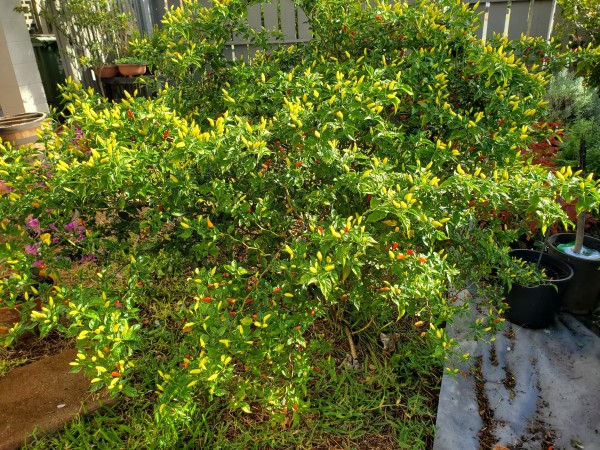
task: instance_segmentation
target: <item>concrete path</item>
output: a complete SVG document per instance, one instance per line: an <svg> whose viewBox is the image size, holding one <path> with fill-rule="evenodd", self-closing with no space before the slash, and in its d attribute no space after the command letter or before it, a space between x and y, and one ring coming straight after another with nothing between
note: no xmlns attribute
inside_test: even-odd
<svg viewBox="0 0 600 450"><path fill-rule="evenodd" d="M600 339L568 314L559 314L553 327L543 330L529 330L507 323L492 345L462 339L462 351L471 353L473 359L460 367L463 375L443 378L437 417L434 450L503 448L514 449L579 449L600 450ZM460 323L453 327L452 334L456 337L463 336L468 324Z"/></svg>
<svg viewBox="0 0 600 450"><path fill-rule="evenodd" d="M16 368L0 379L0 450L12 450L18 448L29 440L33 432L42 434L57 431L80 413L91 413L105 404L115 402L104 394L93 394L89 393L90 381L81 373L71 373L69 363L75 359L76 350L67 350L57 355L41 359L28 365Z"/></svg>

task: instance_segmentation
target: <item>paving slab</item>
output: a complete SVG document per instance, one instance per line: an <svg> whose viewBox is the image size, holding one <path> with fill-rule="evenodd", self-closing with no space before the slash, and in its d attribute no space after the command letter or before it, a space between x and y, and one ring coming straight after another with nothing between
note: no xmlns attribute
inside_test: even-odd
<svg viewBox="0 0 600 450"><path fill-rule="evenodd" d="M83 373L72 373L69 363L75 359L76 350L69 349L57 355L41 359L30 364L16 368L0 379L0 450L15 450L32 439L32 435L51 433L60 429L68 422L80 414L94 412L103 405L112 404L115 400L110 398L106 392L98 393L89 393L90 381Z"/></svg>
<svg viewBox="0 0 600 450"><path fill-rule="evenodd" d="M491 432L497 447L519 450L538 449L581 449L600 450L600 338L567 313L560 313L552 327L540 330L526 329L506 322L503 330L492 344L464 339L468 323L464 322L455 324L450 333L461 342L461 351L474 355L470 361L459 366L462 375L443 377L437 416L434 450L495 448L489 444L480 443L480 433Z"/></svg>

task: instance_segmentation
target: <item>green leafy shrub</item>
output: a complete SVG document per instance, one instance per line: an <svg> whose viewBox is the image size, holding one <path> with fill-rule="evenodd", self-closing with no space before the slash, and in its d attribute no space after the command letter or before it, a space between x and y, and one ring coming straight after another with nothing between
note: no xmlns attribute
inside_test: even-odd
<svg viewBox="0 0 600 450"><path fill-rule="evenodd" d="M587 171L597 173L600 168L600 96L597 89L585 86L584 81L579 77L569 72L563 72L554 76L548 86L546 97L549 102L548 116L552 120L559 121L564 128L564 136L558 157L563 164L576 167L580 165L579 158L580 142L585 139L587 151L586 163Z"/></svg>
<svg viewBox="0 0 600 450"><path fill-rule="evenodd" d="M151 306L157 285L173 279L186 280L163 324L179 342L158 364L156 385L140 387L157 391L159 417L185 420L185 408L199 395L247 412L261 407L276 421L310 408L310 382L320 347L336 345L354 330L374 336L400 322L423 338L423 351L436 360L449 354L456 345L444 327L473 304L483 313L473 320L474 336L490 338L503 319L502 287L488 281L493 273L509 277L508 246L536 220L542 228L567 217L554 198L580 198L577 208L598 208L597 182L574 175L570 168L552 173L527 161L522 154L544 109L545 75L516 57L505 38L485 45L472 34L477 20L467 5L448 1L362 7L340 1L314 3L308 13L316 39L305 45L259 53L251 64L225 61L221 49L245 9L244 2L217 2L211 11L189 2L165 16L165 27L149 41L139 41L136 52L169 80L154 99L130 98L112 104L72 82L65 87L67 122L42 136L47 151L44 160L29 157L36 150L1 148L0 175L7 189L0 197L3 225L11 234L42 242L45 266L94 261L98 280L58 285L44 298L46 306L34 316L43 334L54 326L77 338L80 354L73 364L91 374L95 386L133 394L136 351L144 337L156 332L139 311ZM477 300L457 303L455 291L478 288ZM12 262L13 247L0 249L0 263L27 272ZM36 221L37 233L26 230L27 219Z"/></svg>

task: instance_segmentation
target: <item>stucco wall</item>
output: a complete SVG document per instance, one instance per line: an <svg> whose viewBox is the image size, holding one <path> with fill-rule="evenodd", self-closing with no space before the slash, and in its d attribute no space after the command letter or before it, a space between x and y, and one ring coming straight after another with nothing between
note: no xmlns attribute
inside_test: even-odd
<svg viewBox="0 0 600 450"><path fill-rule="evenodd" d="M0 0L0 105L3 115L12 115L21 113L38 111L47 112L48 106L30 38L23 14L13 11L21 3L17 0Z"/></svg>

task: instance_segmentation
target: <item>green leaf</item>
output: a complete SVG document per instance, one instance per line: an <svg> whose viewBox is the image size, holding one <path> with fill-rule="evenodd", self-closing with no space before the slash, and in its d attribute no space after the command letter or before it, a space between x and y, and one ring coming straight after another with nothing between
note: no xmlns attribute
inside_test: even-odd
<svg viewBox="0 0 600 450"><path fill-rule="evenodd" d="M387 215L386 211L379 210L375 210L367 217L366 222L368 223L373 222L377 222L384 219Z"/></svg>

